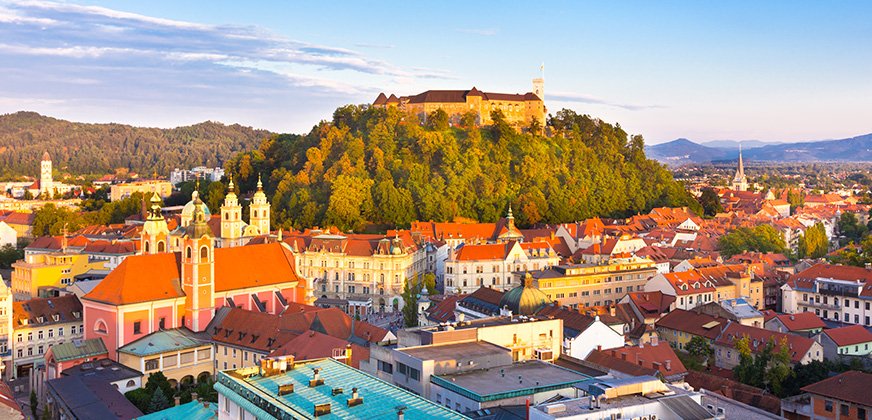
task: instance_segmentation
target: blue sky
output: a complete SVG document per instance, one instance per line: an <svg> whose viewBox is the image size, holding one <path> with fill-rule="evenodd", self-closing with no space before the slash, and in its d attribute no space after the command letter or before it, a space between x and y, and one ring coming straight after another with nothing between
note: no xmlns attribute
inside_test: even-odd
<svg viewBox="0 0 872 420"><path fill-rule="evenodd" d="M283 132L305 132L342 104L371 102L380 91L405 95L429 89L469 89L512 93L529 91L543 61L546 68L546 104L552 112L565 107L615 123L655 144L683 136L694 140L741 139L792 141L850 137L872 131L872 3L783 1L751 2L365 2L98 1L88 2L0 2L0 113L29 110L76 121L111 122L167 127L211 120L255 126Z"/></svg>

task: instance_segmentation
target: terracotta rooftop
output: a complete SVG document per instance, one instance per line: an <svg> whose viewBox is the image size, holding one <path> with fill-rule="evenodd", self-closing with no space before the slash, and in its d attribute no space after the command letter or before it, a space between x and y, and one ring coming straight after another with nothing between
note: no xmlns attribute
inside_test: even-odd
<svg viewBox="0 0 872 420"><path fill-rule="evenodd" d="M800 312L795 314L778 314L774 315L787 329L790 332L826 328L826 324L816 315L812 312Z"/></svg>
<svg viewBox="0 0 872 420"><path fill-rule="evenodd" d="M872 395L869 391L872 387L872 374L856 371L848 371L827 379L806 386L800 389L805 392L848 402L859 404L868 407L872 406Z"/></svg>
<svg viewBox="0 0 872 420"><path fill-rule="evenodd" d="M181 261L179 253L161 253L129 256L88 294L84 298L89 300L118 305L181 297L184 296L180 283ZM291 251L286 247L277 243L215 249L214 278L216 292L242 289L246 288L296 282L301 280L295 269L295 260Z"/></svg>
<svg viewBox="0 0 872 420"><path fill-rule="evenodd" d="M853 325L837 328L824 330L823 333L832 339L839 347L872 342L872 332L869 332L867 329L860 325Z"/></svg>
<svg viewBox="0 0 872 420"><path fill-rule="evenodd" d="M667 328L675 331L684 332L713 340L717 338L725 327L730 321L725 318L719 318L706 314L693 311L687 311L679 309L675 309L659 319L656 323L657 327Z"/></svg>
<svg viewBox="0 0 872 420"><path fill-rule="evenodd" d="M17 301L13 302L13 328L20 328L26 326L30 328L43 325L74 322L82 320L82 305L76 295L71 294L58 297L46 298L36 298L24 301Z"/></svg>
<svg viewBox="0 0 872 420"><path fill-rule="evenodd" d="M776 349L781 349L782 341L786 340L791 358L794 363L800 362L815 342L814 340L792 334L780 333L759 328L752 327L731 322L715 342L716 344L727 347L734 348L737 340L746 336L749 340L749 346L752 352L756 353L763 350L769 340L774 340L776 344Z"/></svg>

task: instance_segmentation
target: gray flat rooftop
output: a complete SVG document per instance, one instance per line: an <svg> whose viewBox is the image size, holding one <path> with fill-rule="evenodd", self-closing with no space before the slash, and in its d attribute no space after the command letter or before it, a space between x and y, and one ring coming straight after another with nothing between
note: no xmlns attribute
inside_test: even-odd
<svg viewBox="0 0 872 420"><path fill-rule="evenodd" d="M690 393L680 388L667 385L670 391L674 392L674 395L653 394L648 396L634 394L612 398L602 399L599 408L591 405L591 401L589 397L560 401L553 404L545 404L535 407L538 411L549 405L559 404L564 405L566 411L550 414L556 418L571 417L581 414L587 414L621 408L649 404L661 404L675 415L668 418L695 420L700 419L695 415L700 412L694 408L705 409L700 406L686 407L688 411L695 414L687 417L683 413L675 413L671 406L678 406L683 407L693 405L686 402L690 399ZM679 399L666 404L665 399L675 399Z"/></svg>
<svg viewBox="0 0 872 420"><path fill-rule="evenodd" d="M480 341L468 341L464 342L439 345L430 345L417 347L401 348L397 350L420 360L433 360L437 361L446 360L454 360L461 356L465 359L479 358L488 356L509 353L509 349L488 342Z"/></svg>
<svg viewBox="0 0 872 420"><path fill-rule="evenodd" d="M528 389L533 393L540 392L535 389L556 386L570 388L579 382L591 380L589 376L542 361L530 361L526 362L519 362L509 365L446 375L435 375L451 387L458 387L464 389L480 396L485 396ZM443 382L436 379L435 383L442 386Z"/></svg>

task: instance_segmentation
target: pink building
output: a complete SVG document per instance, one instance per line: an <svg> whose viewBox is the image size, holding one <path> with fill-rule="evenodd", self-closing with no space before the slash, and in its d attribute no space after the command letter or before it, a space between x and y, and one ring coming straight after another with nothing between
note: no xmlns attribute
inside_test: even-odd
<svg viewBox="0 0 872 420"><path fill-rule="evenodd" d="M269 313L280 313L289 302L304 303L311 299L311 290L306 281L297 274L294 255L285 243L272 243L240 247L215 249L211 231L206 224L203 203L197 198L194 219L181 233L179 252L158 252L164 250L165 233L147 234L153 227L149 223L159 224L159 207L153 211L144 229L143 242L158 241L141 247L155 252L128 257L97 286L83 298L85 339L101 338L113 359L117 358L116 349L155 331L184 327L196 332L203 331L214 316L216 307L228 306Z"/></svg>

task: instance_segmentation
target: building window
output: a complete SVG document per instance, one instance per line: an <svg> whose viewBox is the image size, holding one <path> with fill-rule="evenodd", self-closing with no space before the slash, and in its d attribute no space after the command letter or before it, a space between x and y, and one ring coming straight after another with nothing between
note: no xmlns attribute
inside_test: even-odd
<svg viewBox="0 0 872 420"><path fill-rule="evenodd" d="M49 329L48 332L48 338L53 338L54 336L54 329Z"/></svg>
<svg viewBox="0 0 872 420"><path fill-rule="evenodd" d="M28 332L27 339L28 343L29 342L33 341L33 334L32 332Z"/></svg>
<svg viewBox="0 0 872 420"><path fill-rule="evenodd" d="M861 407L857 407L857 418L860 419L866 419L866 409Z"/></svg>
<svg viewBox="0 0 872 420"><path fill-rule="evenodd" d="M146 360L145 363L145 370L147 371L154 370L158 369L159 365L159 360L160 359L156 358L154 359Z"/></svg>
<svg viewBox="0 0 872 420"><path fill-rule="evenodd" d="M849 414L849 406L846 404L840 404L840 415L843 416L848 416Z"/></svg>
<svg viewBox="0 0 872 420"><path fill-rule="evenodd" d="M137 321L133 323L133 328L134 334L141 334L141 321Z"/></svg>
<svg viewBox="0 0 872 420"><path fill-rule="evenodd" d="M60 337L64 336L64 329L63 327L59 327L58 330L58 336Z"/></svg>
<svg viewBox="0 0 872 420"><path fill-rule="evenodd" d="M163 330L164 328L165 330L165 323L166 319L165 317L161 317L159 320L159 329Z"/></svg>
<svg viewBox="0 0 872 420"><path fill-rule="evenodd" d="M44 349L43 345L39 345L38 348L38 354L41 355L44 353Z"/></svg>
<svg viewBox="0 0 872 420"><path fill-rule="evenodd" d="M18 334L17 335L17 342L21 343L23 341L23 337L21 333L20 333ZM868 317L867 318L868 320Z"/></svg>
<svg viewBox="0 0 872 420"><path fill-rule="evenodd" d="M824 407L825 411L829 412L833 412L833 401L827 400L825 400L825 405Z"/></svg>

